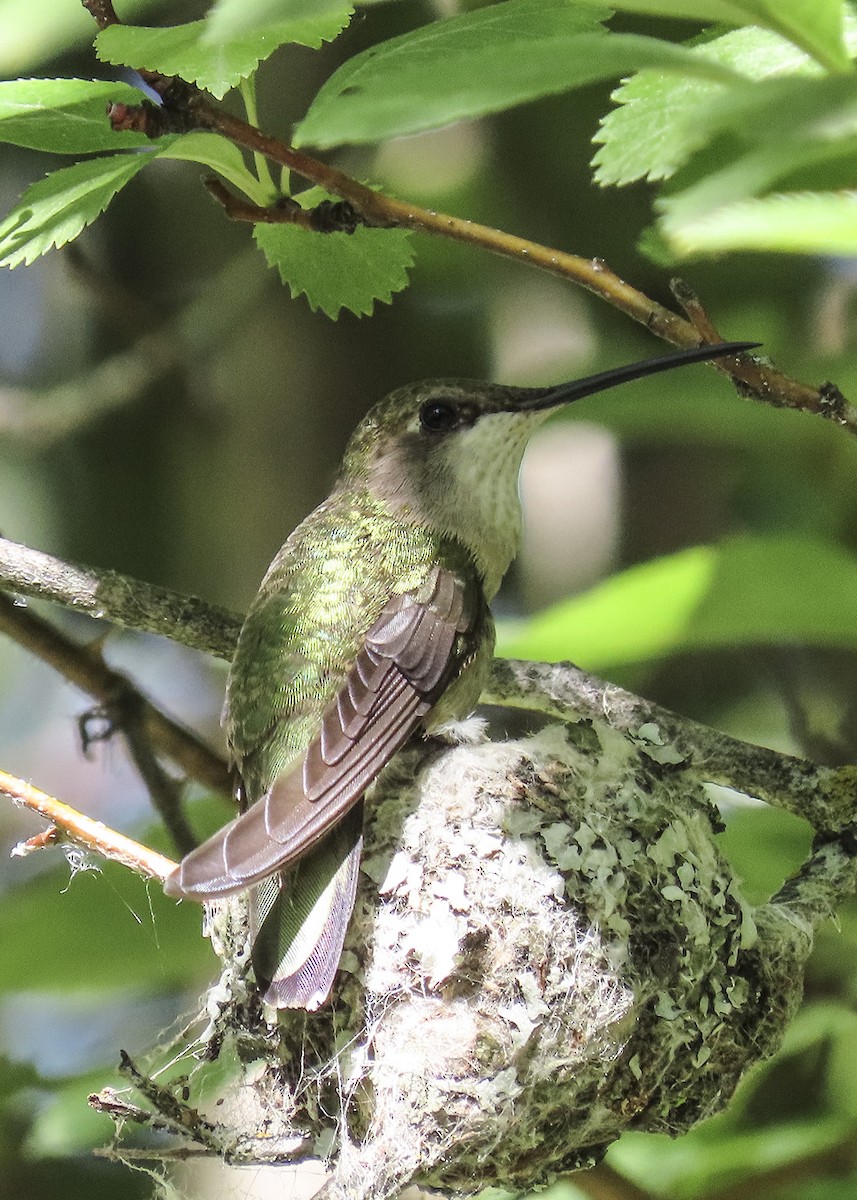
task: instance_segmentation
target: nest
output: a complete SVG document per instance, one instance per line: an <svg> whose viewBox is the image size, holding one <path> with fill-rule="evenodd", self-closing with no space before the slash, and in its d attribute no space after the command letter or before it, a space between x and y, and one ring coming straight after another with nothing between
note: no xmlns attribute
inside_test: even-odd
<svg viewBox="0 0 857 1200"><path fill-rule="evenodd" d="M233 911L216 919L213 932L228 969L209 999L209 1039L242 1066L218 1097L217 1120L229 1132L228 1157L253 1162L326 1157L331 1172L323 1194L337 1200L386 1200L411 1182L465 1195L492 1185L522 1192L594 1162L626 1128L679 1134L725 1105L746 1069L775 1050L801 995L802 968L813 941L810 923L783 905L747 906L713 836L719 819L700 783L655 740L636 743L601 722L548 726L520 740L400 755L380 781L368 806L364 876L333 1001L318 1014L284 1013L267 1025L243 979L243 926Z"/></svg>

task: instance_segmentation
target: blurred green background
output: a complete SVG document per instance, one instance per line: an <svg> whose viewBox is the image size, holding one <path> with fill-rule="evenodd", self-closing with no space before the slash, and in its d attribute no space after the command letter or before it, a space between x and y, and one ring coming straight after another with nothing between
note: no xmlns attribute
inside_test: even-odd
<svg viewBox="0 0 857 1200"><path fill-rule="evenodd" d="M71 248L0 276L0 528L4 535L66 558L110 568L243 610L285 534L325 495L349 431L372 402L394 386L421 377L455 374L537 385L661 352L640 327L569 285L457 245L419 237L411 288L369 318L332 321L291 298L251 245L248 228L229 224L203 191L197 167L164 160L142 174ZM744 738L832 763L854 761L857 746L857 443L830 423L741 401L711 369L696 367L585 401L531 447L523 482L529 532L527 550L497 603L505 652L576 661L677 710ZM117 1048L143 1053L187 1012L215 967L190 906L178 908L117 868L73 875L55 852L9 862L7 848L36 830L36 821L9 806L0 810L0 1189L11 1195L111 1197L149 1194L151 1179L90 1155L110 1138L109 1122L87 1110L86 1093L116 1081ZM623 1138L607 1160L646 1194L680 1198L753 1196L813 1200L855 1195L857 908L847 906L820 936L807 979L807 1004L780 1057L750 1079L728 1113L674 1144L647 1135ZM668 274L637 253L636 239L651 217L646 188L601 191L590 183L591 140L610 101L606 85L418 138L341 152L334 162L396 194L607 262L642 291L669 305ZM847 395L856 395L853 262L747 255L683 268L724 337L758 340L784 371L810 383L833 378ZM6 642L0 644L0 765L91 814L161 845L144 793L117 743L81 754L75 721L91 702L46 668ZM347 34L320 52L281 49L258 78L261 121L268 130L286 132L332 69L362 48L434 17L442 7L404 0L361 9ZM91 54L89 20L74 0L0 1L0 70L8 77L33 74L112 78ZM111 634L104 652L167 709L218 745L224 666L149 638ZM805 855L809 837L802 823L731 797L724 845L753 900L768 896ZM2 147L0 211L53 165L47 155ZM192 19L202 4L137 4L148 19ZM626 19L621 27L681 39L694 27ZM52 610L49 615L82 639L100 635L94 625ZM222 821L226 807L203 801L199 821Z"/></svg>

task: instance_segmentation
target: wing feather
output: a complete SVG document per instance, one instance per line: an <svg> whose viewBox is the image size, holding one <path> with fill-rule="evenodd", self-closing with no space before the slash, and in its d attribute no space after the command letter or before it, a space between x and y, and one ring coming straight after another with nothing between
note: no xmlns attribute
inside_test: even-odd
<svg viewBox="0 0 857 1200"><path fill-rule="evenodd" d="M454 573L437 567L423 589L393 597L373 625L336 695L323 712L318 733L309 746L303 759L285 770L255 805L184 859L165 887L170 894L204 899L227 895L247 888L296 861L346 814L425 716L460 665L463 650L458 636L472 629L477 616L476 590Z"/></svg>

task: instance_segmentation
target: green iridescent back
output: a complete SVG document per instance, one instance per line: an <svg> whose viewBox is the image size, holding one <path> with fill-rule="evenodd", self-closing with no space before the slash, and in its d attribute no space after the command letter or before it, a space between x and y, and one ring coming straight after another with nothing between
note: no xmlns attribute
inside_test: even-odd
<svg viewBox="0 0 857 1200"><path fill-rule="evenodd" d="M271 564L245 621L229 676L224 723L232 757L241 772L248 801L252 803L267 791L279 773L305 751L317 730L321 713L337 691L372 626L392 596L421 589L438 562L451 569L472 588L479 588L475 568L467 552L458 543L392 516L381 501L366 491L339 488L293 532Z"/></svg>

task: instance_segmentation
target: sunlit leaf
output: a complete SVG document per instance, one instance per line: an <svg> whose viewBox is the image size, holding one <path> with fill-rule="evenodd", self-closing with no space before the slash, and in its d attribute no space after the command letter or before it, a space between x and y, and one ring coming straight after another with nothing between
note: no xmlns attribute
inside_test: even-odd
<svg viewBox="0 0 857 1200"><path fill-rule="evenodd" d="M699 125L712 136L728 137L729 154L702 152L692 161L690 175L698 180L656 202L662 217L660 232L669 242L669 232L727 205L773 190L786 191L794 187L836 188L853 182L857 150L857 75L816 78L787 78L734 88L712 99Z"/></svg>
<svg viewBox="0 0 857 1200"><path fill-rule="evenodd" d="M624 184L644 178L654 181L670 177L709 138L706 116L710 105L729 91L726 84L701 79L672 77L644 70L623 83L612 95L619 106L606 115L594 140L602 144L593 159L596 181L601 184ZM807 56L783 38L763 30L750 28L734 31L696 47L693 53L729 68L754 81L789 72L817 70Z"/></svg>
<svg viewBox="0 0 857 1200"><path fill-rule="evenodd" d="M613 7L620 11L693 20L701 23L756 24L783 35L829 69L846 71L850 64L843 37L844 9L842 0L614 0Z"/></svg>
<svg viewBox="0 0 857 1200"><path fill-rule="evenodd" d="M753 645L800 644L857 648L857 559L839 547L807 538L747 538L734 539L717 546L692 548L625 571L576 598L552 607L520 626L501 631L497 653L545 661L572 660L589 669L599 670L662 657L674 652ZM836 604L819 604L821 596L836 596Z"/></svg>
<svg viewBox="0 0 857 1200"><path fill-rule="evenodd" d="M694 107L693 137L684 140L682 153L691 156L683 175L677 174L671 191L656 203L660 216L657 227L644 235L644 248L661 262L670 262L685 255L731 249L766 249L828 253L851 252L850 201L838 189L852 185L857 154L857 77L794 74L755 83L743 83L711 93L702 107ZM742 205L770 192L787 194L767 209ZM621 165L614 143L608 156L613 169ZM815 188L822 201L810 202L808 188ZM807 193L792 207L790 192ZM630 127L623 130L620 141L626 145ZM802 205L807 218L797 216ZM692 181L681 189L684 178Z"/></svg>
<svg viewBox="0 0 857 1200"><path fill-rule="evenodd" d="M612 665L660 657L682 643L690 615L696 610L710 588L715 568L715 551L701 546L664 559L633 568L601 583L585 594L552 607L519 626L499 627L497 654L541 661L561 661L569 658L587 668L602 669Z"/></svg>
<svg viewBox="0 0 857 1200"><path fill-rule="evenodd" d="M110 26L99 34L95 42L98 58L113 64L178 76L199 86L220 98L252 73L261 61L287 41L315 47L337 35L347 22L351 9L338 3L313 16L298 15L292 19L238 34L224 42L207 40L208 25L202 20L166 28L150 28L121 25Z"/></svg>
<svg viewBox="0 0 857 1200"><path fill-rule="evenodd" d="M857 132L857 75L822 76L806 73L797 73L786 76L738 84L722 91L697 115L701 130L708 139L728 132L748 144L766 144L773 140L789 142L804 139L834 141Z"/></svg>
<svg viewBox="0 0 857 1200"><path fill-rule="evenodd" d="M282 35L290 25L292 30L291 36L283 36L283 40L315 47L323 40L329 40L345 27L353 11L353 5L346 0L217 0L207 17L204 41L211 43L227 42L248 34L278 28Z"/></svg>
<svg viewBox="0 0 857 1200"><path fill-rule="evenodd" d="M126 84L76 79L31 79L0 82L0 141L51 152L77 154L151 144L145 135L131 132L114 132L107 117L107 105L114 101L132 105L139 104L144 97L140 91Z"/></svg>
<svg viewBox="0 0 857 1200"><path fill-rule="evenodd" d="M116 193L154 157L153 153L140 152L86 160L54 172L26 190L21 200L0 225L0 265L13 267L23 263L27 265L52 248L61 246L74 238L103 212Z"/></svg>
<svg viewBox="0 0 857 1200"><path fill-rule="evenodd" d="M845 6L841 0L742 0L742 5L751 17L755 16L763 24L787 37L828 69L847 70L851 65L844 35Z"/></svg>
<svg viewBox="0 0 857 1200"><path fill-rule="evenodd" d="M493 112L646 66L716 79L732 79L732 72L680 46L647 37L607 33L598 26L608 12L597 7L573 8L561 0L510 0L435 23L375 46L345 63L321 89L295 132L295 143L324 146L410 134Z"/></svg>
<svg viewBox="0 0 857 1200"><path fill-rule="evenodd" d="M260 223L254 226L254 238L270 266L277 268L284 282L289 285L292 296L305 295L312 309L320 309L334 319L343 307L358 315L371 315L376 300L389 302L394 292L402 290L408 284L408 270L413 262L409 233L403 230L370 229L359 225L353 234L340 233L320 234L309 232L292 225L269 225ZM313 188L298 197L304 207L310 207L329 197L321 189Z"/></svg>
<svg viewBox="0 0 857 1200"><path fill-rule="evenodd" d="M679 256L715 254L727 251L744 250L810 254L851 255L857 253L857 192L819 193L799 193L775 194L728 204L697 217L671 214L660 223L659 228L669 247Z"/></svg>
<svg viewBox="0 0 857 1200"><path fill-rule="evenodd" d="M707 24L722 23L741 25L747 23L750 0L677 0L611 0L611 8L623 12L693 21ZM585 5L589 0L573 0L574 3Z"/></svg>

